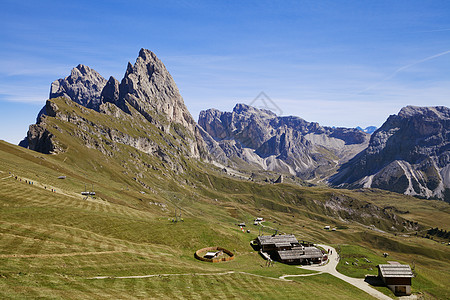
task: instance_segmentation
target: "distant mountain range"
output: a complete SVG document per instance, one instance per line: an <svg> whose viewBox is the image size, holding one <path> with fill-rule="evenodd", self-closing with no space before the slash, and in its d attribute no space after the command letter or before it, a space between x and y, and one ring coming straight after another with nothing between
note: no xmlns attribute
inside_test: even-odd
<svg viewBox="0 0 450 300"><path fill-rule="evenodd" d="M292 116L279 117L270 111L259 109L243 104L237 104L231 112L223 112L213 109L201 111L197 125L187 109L173 79L161 61L149 50L141 49L135 64L128 64L124 77L120 82L113 77L107 80L91 68L79 64L68 77L54 81L51 86L50 98L63 97L65 102L49 100L38 115L37 123L31 126L21 146L44 153L59 153L67 151L70 140L77 140L86 147L97 149L109 158L124 145L154 156L161 160L164 167L183 172L185 158L204 161L248 175L258 173L288 174L310 182L349 188L379 188L407 194L450 201L450 113L448 107L404 107L398 115L393 115L378 129L372 126L365 128L337 128L327 127ZM58 107L69 105L69 100L82 108L83 115L69 113L70 109ZM109 120L100 122L87 118L90 110L100 113ZM69 130L65 128L66 124L76 127ZM136 157L135 164L142 165Z"/></svg>
<svg viewBox="0 0 450 300"><path fill-rule="evenodd" d="M316 181L321 180L334 173L339 165L345 162L367 147L370 135L356 129L342 128L322 127L318 123L308 122L298 117L279 117L270 111L259 109L243 104L237 104L231 112L223 112L213 109L200 112L198 124L214 139L205 138L216 159L242 170L256 169L267 170L295 175L303 179ZM227 157L229 159L224 162L223 157Z"/></svg>
<svg viewBox="0 0 450 300"><path fill-rule="evenodd" d="M412 195L450 200L450 109L442 106L436 107L417 107L409 106L401 109L398 115L392 115L387 120L371 137L370 142L367 148L341 167L338 173L331 178L332 184L348 187L375 187Z"/></svg>
<svg viewBox="0 0 450 300"><path fill-rule="evenodd" d="M374 126L369 126L365 128L364 129L358 126L355 128L366 133L371 134L378 128Z"/></svg>

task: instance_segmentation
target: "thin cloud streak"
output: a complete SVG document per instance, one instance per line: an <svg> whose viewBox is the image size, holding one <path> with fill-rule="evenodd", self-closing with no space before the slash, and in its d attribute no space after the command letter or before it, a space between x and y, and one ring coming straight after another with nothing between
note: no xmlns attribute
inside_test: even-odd
<svg viewBox="0 0 450 300"><path fill-rule="evenodd" d="M417 32L424 33L439 32L441 32L450 31L450 28L445 28L447 29L441 29L431 30L423 31L419 31Z"/></svg>
<svg viewBox="0 0 450 300"><path fill-rule="evenodd" d="M446 51L442 52L425 58L407 65L403 66L399 68L388 76L386 77L382 80L371 86L357 93L357 94L361 94L369 90L371 90L394 77L399 73L411 67L431 60L445 55L450 53L450 49Z"/></svg>

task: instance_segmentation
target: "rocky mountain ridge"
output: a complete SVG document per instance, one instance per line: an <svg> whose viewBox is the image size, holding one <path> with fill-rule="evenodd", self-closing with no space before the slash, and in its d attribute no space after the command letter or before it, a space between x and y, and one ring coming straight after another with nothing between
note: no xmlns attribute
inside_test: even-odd
<svg viewBox="0 0 450 300"><path fill-rule="evenodd" d="M113 76L107 80L94 70L81 64L72 70L70 75L62 79L57 80L52 83L50 91L50 98L64 97L84 107L106 114L115 114L119 120L126 115L143 116L147 122L155 126L165 134L172 136L179 141L179 147L186 157L207 158L206 145L201 136L201 131L187 109L176 85L170 74L162 63L152 51L141 49L134 65L129 62L124 77L120 83ZM51 102L47 102L46 106L39 113L36 124L31 125L26 138L21 145L31 149L45 153L57 152L61 151L52 140L52 136L45 127L45 116L59 117L71 121L67 116L59 116L55 113ZM136 143L130 142L130 146ZM145 121L141 121L142 125Z"/></svg>
<svg viewBox="0 0 450 300"><path fill-rule="evenodd" d="M49 100L39 113L36 124L31 125L26 138L20 145L44 153L60 153L68 150L60 133L64 132L61 122L68 122L76 127L69 130L71 136L79 139L87 148L94 148L109 156L120 149L116 143L122 144L159 158L165 166L173 170L182 171L182 158L202 158L220 167L233 168L236 173L274 172L277 177L281 174L290 174L304 180L327 183L334 186L352 188L379 188L412 195L450 200L449 107L405 107L396 115L390 116L383 126L370 135L358 129L323 127L314 122L308 122L298 117L286 116L280 117L268 110L259 109L243 104L237 104L231 112L223 112L213 109L201 111L198 125L188 111L173 79L161 61L149 50L141 49L135 63L128 63L124 77L120 82L112 76L107 80L94 70L84 65L77 65L66 78L53 81L50 91L50 98L67 100ZM94 118L110 117L106 122L101 126ZM97 112L96 117L92 116L91 111Z"/></svg>
<svg viewBox="0 0 450 300"><path fill-rule="evenodd" d="M422 197L444 199L450 202L450 109L444 106L432 107L424 107L406 106L396 115L391 115L383 125L372 134L369 145L366 149L340 168L339 172L330 180L332 184L345 187L352 187L379 188Z"/></svg>
<svg viewBox="0 0 450 300"><path fill-rule="evenodd" d="M99 73L85 65L80 64L71 70L71 74L63 79L55 80L51 85L49 99L60 97L66 97L83 106L98 111L101 103L101 94L107 82Z"/></svg>
<svg viewBox="0 0 450 300"><path fill-rule="evenodd" d="M198 124L214 139L207 141L209 148L220 154L220 158L226 157L230 159L230 165L238 165L242 168L242 162L246 163L248 168L252 168L293 174L305 179L322 179L332 173L338 165L346 161L366 147L369 139L369 135L356 129L323 127L316 123L306 121L298 117L289 116L285 117L279 117L269 110L258 109L244 104L237 104L231 112L221 112L215 109L209 109L200 113Z"/></svg>

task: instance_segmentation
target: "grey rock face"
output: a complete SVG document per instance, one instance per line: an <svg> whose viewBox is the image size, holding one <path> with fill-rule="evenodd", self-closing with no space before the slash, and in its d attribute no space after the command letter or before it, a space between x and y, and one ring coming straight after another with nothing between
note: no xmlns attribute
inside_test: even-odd
<svg viewBox="0 0 450 300"><path fill-rule="evenodd" d="M135 64L129 63L125 75L120 84L113 76L107 81L93 69L83 65L79 65L71 71L70 76L54 81L51 86L50 98L64 97L85 107L119 118L124 118L124 114L139 119L145 117L144 122L149 122L155 125L167 135L172 135L176 140L181 142L180 151L185 155L196 158L200 157L208 159L207 145L202 137L202 132L188 111L173 79L162 63L152 51L141 49ZM51 108L47 104L39 113L37 123L40 127L30 128L29 136L20 145L36 150L51 148L43 145L50 139L39 133L45 129L43 116L52 114ZM144 152L148 152L155 147L144 138L136 140L124 138L120 140ZM55 116L65 121L70 122L65 115ZM88 139L89 135L86 135L84 139ZM119 109L113 109L113 105Z"/></svg>
<svg viewBox="0 0 450 300"><path fill-rule="evenodd" d="M63 150L58 143L54 138L53 134L48 131L46 127L46 116L56 116L56 112L57 108L54 104L48 101L42 110L46 113L40 113L36 124L30 125L27 135L26 140L22 141L23 145L32 150L46 154L54 154L58 153L63 152Z"/></svg>
<svg viewBox="0 0 450 300"><path fill-rule="evenodd" d="M317 123L311 123L297 117L278 117L270 111L262 110L242 104L237 104L232 112L223 112L213 109L200 112L199 125L215 139L227 157L232 158L238 158L253 166L256 166L264 170L270 170L294 174L304 179L310 179L328 176L336 168L337 164L346 161L367 146L370 135L355 129L322 127Z"/></svg>
<svg viewBox="0 0 450 300"><path fill-rule="evenodd" d="M233 139L239 142L242 146L255 149L259 147L273 135L275 131L273 127L272 129L270 123L277 116L269 111L261 110L242 104L237 104L232 112L223 112L213 109L200 112L199 121L199 125L207 131L211 136L217 140Z"/></svg>
<svg viewBox="0 0 450 300"><path fill-rule="evenodd" d="M221 148L218 142L213 139L203 128L198 125L197 124L197 129L206 145L206 149L209 155L214 158L215 161L220 163L223 164L227 164L228 162L228 158L224 149Z"/></svg>
<svg viewBox="0 0 450 300"><path fill-rule="evenodd" d="M331 180L332 184L356 187L375 187L412 195L417 195L429 198L433 197L450 201L450 109L446 107L419 107L409 106L402 109L399 114L390 116L382 126L372 134L368 148L346 164L341 169Z"/></svg>
<svg viewBox="0 0 450 300"><path fill-rule="evenodd" d="M167 70L164 65L156 56L153 52L142 48L134 65L129 63L124 77L120 85L120 98L124 99L149 120L157 122L156 116L164 116L168 122L176 122L188 127L193 127L195 123L187 109L176 85L172 77Z"/></svg>
<svg viewBox="0 0 450 300"><path fill-rule="evenodd" d="M101 93L100 98L102 103L108 102L113 103L117 103L119 99L119 83L115 78L111 76L104 87Z"/></svg>
<svg viewBox="0 0 450 300"><path fill-rule="evenodd" d="M102 91L107 82L101 75L94 70L86 66L80 64L76 68L72 69L70 76L54 81L51 85L50 94L49 98L66 97L85 107L94 109L98 111L101 102L100 100Z"/></svg>
<svg viewBox="0 0 450 300"><path fill-rule="evenodd" d="M150 122L162 128L168 133L173 124L179 124L183 127L177 126L173 129L186 140L186 146L190 148L191 157L199 157L206 153L206 145L194 120L187 109L176 85L172 77L163 64L152 51L141 49L134 65L129 62L125 75L120 84L119 89L119 100L127 103L141 114Z"/></svg>

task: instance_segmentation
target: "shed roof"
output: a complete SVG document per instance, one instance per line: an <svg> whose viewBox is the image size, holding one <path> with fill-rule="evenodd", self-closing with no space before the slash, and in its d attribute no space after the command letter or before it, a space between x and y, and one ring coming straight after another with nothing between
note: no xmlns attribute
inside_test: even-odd
<svg viewBox="0 0 450 300"><path fill-rule="evenodd" d="M391 277L414 277L414 276L409 265L405 265L395 264L396 265L390 264L379 264L378 267L382 277L386 278Z"/></svg>
<svg viewBox="0 0 450 300"><path fill-rule="evenodd" d="M275 247L277 248L286 247L290 247L292 246L290 242L275 242Z"/></svg>
<svg viewBox="0 0 450 300"><path fill-rule="evenodd" d="M304 249L305 253L303 257L306 258L321 258L323 256L322 251L315 247L304 247Z"/></svg>
<svg viewBox="0 0 450 300"><path fill-rule="evenodd" d="M260 244L260 245L279 244L298 244L298 240L296 239L294 235L277 235L271 236L258 236L258 240Z"/></svg>
<svg viewBox="0 0 450 300"><path fill-rule="evenodd" d="M305 259L318 258L322 258L323 256L322 252L318 249L314 247L306 247L304 248L299 248L290 250L278 251L281 260L296 259Z"/></svg>
<svg viewBox="0 0 450 300"><path fill-rule="evenodd" d="M216 251L214 252L207 252L204 256L205 258L209 257L213 257L218 256L216 255L220 253L220 251Z"/></svg>
<svg viewBox="0 0 450 300"><path fill-rule="evenodd" d="M281 260L298 259L304 258L304 251L300 249L296 249L294 250L277 251L279 255Z"/></svg>

